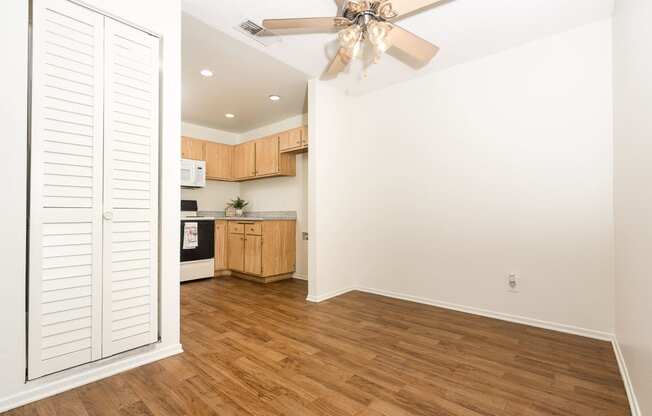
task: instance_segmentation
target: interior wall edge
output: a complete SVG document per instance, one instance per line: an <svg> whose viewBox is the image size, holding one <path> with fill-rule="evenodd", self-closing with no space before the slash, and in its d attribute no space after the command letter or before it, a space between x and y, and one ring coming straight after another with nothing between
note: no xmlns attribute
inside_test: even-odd
<svg viewBox="0 0 652 416"><path fill-rule="evenodd" d="M630 377L626 361L618 340L617 335L614 335L612 341L614 351L619 368L621 376L623 380L630 406L632 416L643 416L638 402L633 383Z"/></svg>
<svg viewBox="0 0 652 416"><path fill-rule="evenodd" d="M73 373L66 376L67 371L49 376L27 383L35 387L0 399L0 412L4 412L87 384L154 362L172 356L182 353L183 349L181 344L176 344L165 346L154 345L146 346L133 351L71 369ZM76 372L81 368L87 367L83 372Z"/></svg>

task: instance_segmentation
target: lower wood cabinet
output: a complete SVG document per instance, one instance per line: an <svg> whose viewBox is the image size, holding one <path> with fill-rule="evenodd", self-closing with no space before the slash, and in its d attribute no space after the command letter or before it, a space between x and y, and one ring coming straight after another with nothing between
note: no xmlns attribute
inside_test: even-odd
<svg viewBox="0 0 652 416"><path fill-rule="evenodd" d="M228 269L227 258L227 254L228 243L227 239L228 235L228 230L227 228L228 222L224 220L215 221L215 234L214 232L215 240L215 250L214 257L215 271L223 271Z"/></svg>
<svg viewBox="0 0 652 416"><path fill-rule="evenodd" d="M281 220L279 221L228 221L228 237L222 241L227 241L227 259L226 263L229 270L264 279L277 276L289 275L295 271L296 253L296 220Z"/></svg>
<svg viewBox="0 0 652 416"><path fill-rule="evenodd" d="M227 250L228 254L228 269L235 271L244 272L245 270L245 251L244 234L238 234L230 233L227 240L228 248Z"/></svg>

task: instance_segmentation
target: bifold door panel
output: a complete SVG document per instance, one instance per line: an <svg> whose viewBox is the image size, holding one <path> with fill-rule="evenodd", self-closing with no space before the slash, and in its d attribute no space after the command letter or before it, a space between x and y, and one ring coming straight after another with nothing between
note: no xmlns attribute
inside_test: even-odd
<svg viewBox="0 0 652 416"><path fill-rule="evenodd" d="M103 321L103 355L108 356L156 341L158 334L157 272L158 138L158 39L143 32L111 19L106 19L105 28L106 61L105 118L104 220Z"/></svg>
<svg viewBox="0 0 652 416"><path fill-rule="evenodd" d="M28 378L32 379L156 341L157 336L157 291L158 63L158 39L66 0L35 0L33 10L32 85L29 250Z"/></svg>

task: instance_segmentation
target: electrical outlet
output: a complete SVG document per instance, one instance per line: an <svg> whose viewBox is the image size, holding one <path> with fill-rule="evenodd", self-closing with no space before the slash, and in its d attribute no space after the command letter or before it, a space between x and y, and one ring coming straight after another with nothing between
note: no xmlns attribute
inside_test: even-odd
<svg viewBox="0 0 652 416"><path fill-rule="evenodd" d="M308 240L308 232L302 232L302 239L306 241Z"/></svg>
<svg viewBox="0 0 652 416"><path fill-rule="evenodd" d="M510 273L508 276L508 281L507 279L508 287L508 291L514 293L518 293L519 289L518 285L519 281L518 277L516 273Z"/></svg>

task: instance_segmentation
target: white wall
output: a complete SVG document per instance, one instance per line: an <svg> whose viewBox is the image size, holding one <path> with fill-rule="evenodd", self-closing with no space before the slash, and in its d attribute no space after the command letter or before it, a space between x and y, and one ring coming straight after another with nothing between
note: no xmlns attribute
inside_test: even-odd
<svg viewBox="0 0 652 416"><path fill-rule="evenodd" d="M322 283L336 276L349 275L362 287L416 298L582 328L606 337L614 328L613 273L611 26L609 19L357 98L348 98L355 122L344 126L348 131L319 132L311 145L317 158L310 168L317 171L316 181L317 203L317 298L325 293ZM343 124L341 109L319 110L319 129ZM506 278L511 271L519 274L519 293L509 293ZM330 92L327 98L340 103Z"/></svg>
<svg viewBox="0 0 652 416"><path fill-rule="evenodd" d="M242 198L250 202L249 209L253 211L297 211L297 252L296 275L304 278L308 277L308 242L302 239L302 232L308 232L308 154L301 154L296 156L296 176L273 178L244 182L240 183L240 194ZM262 137L308 124L307 115L298 115L279 122L246 132L241 135L241 142Z"/></svg>
<svg viewBox="0 0 652 416"><path fill-rule="evenodd" d="M358 255L361 250L360 241L365 237L355 233L356 224L367 212L365 208L354 204L350 199L360 188L370 186L374 183L363 183L351 176L360 174L357 168L359 161L367 157L369 152L355 154L350 148L351 144L359 138L352 129L354 120L352 115L355 102L328 83L312 80L309 84L309 135L310 139L308 192L309 196L308 218L309 222L309 287L308 300L319 301L355 287L358 270ZM383 226L385 224L377 224L373 227Z"/></svg>
<svg viewBox="0 0 652 416"><path fill-rule="evenodd" d="M216 181L207 181L206 188L190 189L181 189L181 199L192 199L198 201L199 210L210 211L221 211L225 209L226 203L240 194L240 187L239 183ZM185 122L182 122L181 127L183 137L184 136L227 144L237 144L240 140L240 135L236 134Z"/></svg>
<svg viewBox="0 0 652 416"><path fill-rule="evenodd" d="M162 122L160 223L176 225L161 227L160 238L161 343L143 353L131 353L129 359L116 358L80 367L25 384L25 252L26 196L27 56L27 0L16 0L4 3L0 17L0 33L5 41L2 48L5 62L0 67L0 89L3 95L0 123L3 127L3 150L8 157L0 168L4 181L3 214L0 218L2 233L13 237L2 242L0 260L3 276L0 280L0 369L0 411L37 397L41 397L108 374L118 368L123 369L136 364L147 357L159 357L179 350L179 254L178 223L179 219L180 119L180 20L181 10L179 0L144 0L137 2L129 0L86 0L90 4L162 35Z"/></svg>
<svg viewBox="0 0 652 416"><path fill-rule="evenodd" d="M614 21L614 33L615 167L616 263L616 333L643 414L652 414L652 327L650 321L652 314L652 165L649 158L652 153L652 83L649 78L652 73L652 25L652 2L645 0L617 0Z"/></svg>
<svg viewBox="0 0 652 416"><path fill-rule="evenodd" d="M0 124L3 130L3 155L10 155L0 165L0 174L3 179L2 217L0 215L0 227L3 235L12 237L0 239L0 268L3 276L0 280L0 333L2 337L0 345L0 408L2 412L2 399L20 390L25 377L25 345L26 341L25 324L25 295L26 199L27 164L26 160L27 144L27 90L28 6L27 1L13 1L3 4L0 16L0 34L5 61L0 67L0 90L3 98L0 102Z"/></svg>

